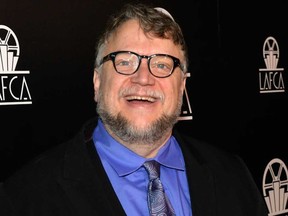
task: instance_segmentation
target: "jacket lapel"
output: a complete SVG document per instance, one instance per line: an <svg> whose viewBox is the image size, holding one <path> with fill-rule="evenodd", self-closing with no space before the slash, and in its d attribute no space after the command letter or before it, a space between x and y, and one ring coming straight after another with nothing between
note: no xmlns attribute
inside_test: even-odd
<svg viewBox="0 0 288 216"><path fill-rule="evenodd" d="M193 216L211 216L215 214L216 210L216 204L215 191L213 185L214 181L212 173L207 165L205 160L201 156L197 149L194 148L191 140L183 140L178 134L174 134L181 146L184 157L186 167L187 177L189 188L192 207Z"/></svg>
<svg viewBox="0 0 288 216"><path fill-rule="evenodd" d="M73 142L66 151L63 168L63 175L59 177L58 181L64 190L79 215L91 216L100 215L113 215L117 216L126 215L112 187L94 147L92 139L87 139L86 143L84 140L83 135L79 135Z"/></svg>

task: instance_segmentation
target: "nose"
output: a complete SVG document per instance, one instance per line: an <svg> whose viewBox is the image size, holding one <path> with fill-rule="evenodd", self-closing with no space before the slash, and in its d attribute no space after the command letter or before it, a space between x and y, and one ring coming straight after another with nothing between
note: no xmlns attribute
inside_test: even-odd
<svg viewBox="0 0 288 216"><path fill-rule="evenodd" d="M135 74L134 73L131 77L131 80L133 83L137 83L141 85L153 85L155 82L155 77L150 73L148 63L148 59L144 58L142 58L138 69Z"/></svg>

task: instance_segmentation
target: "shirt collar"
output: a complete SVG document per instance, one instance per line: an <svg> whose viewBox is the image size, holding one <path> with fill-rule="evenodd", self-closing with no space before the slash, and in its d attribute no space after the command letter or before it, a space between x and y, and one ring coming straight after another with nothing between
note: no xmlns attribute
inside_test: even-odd
<svg viewBox="0 0 288 216"><path fill-rule="evenodd" d="M99 155L101 159L105 159L113 168L117 173L120 176L128 175L133 172L140 168L147 159L135 153L123 145L118 142L108 133L103 124L99 118L98 124L93 133L93 138L94 144ZM171 136L165 145L160 149L158 153L154 159L164 166L175 169L181 170L185 169L183 156L180 148L175 138Z"/></svg>

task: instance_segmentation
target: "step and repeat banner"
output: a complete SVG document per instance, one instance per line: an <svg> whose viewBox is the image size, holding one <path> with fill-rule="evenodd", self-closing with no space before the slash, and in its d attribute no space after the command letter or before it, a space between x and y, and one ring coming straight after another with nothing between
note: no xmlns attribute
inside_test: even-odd
<svg viewBox="0 0 288 216"><path fill-rule="evenodd" d="M247 1L240 2L216 0L194 0L188 4L184 1L160 1L151 1L156 6L166 8L182 27L189 49L190 64L182 111L177 127L185 133L207 141L224 149L239 154L245 161L252 173L259 188L262 192L271 215L287 215L288 185L287 129L288 119L288 94L287 90L288 80L288 33L286 25L288 7L284 1L257 1L253 6ZM38 154L72 137L80 128L84 122L95 115L95 104L93 98L93 77L94 49L97 37L103 28L108 16L119 8L124 3L114 0L92 0L28 1L2 0L0 10L0 111L1 115L0 134L0 182Z"/></svg>

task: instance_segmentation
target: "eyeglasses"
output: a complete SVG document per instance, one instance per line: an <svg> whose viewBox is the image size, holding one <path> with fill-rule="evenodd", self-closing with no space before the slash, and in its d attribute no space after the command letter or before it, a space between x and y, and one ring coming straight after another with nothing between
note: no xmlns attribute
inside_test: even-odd
<svg viewBox="0 0 288 216"><path fill-rule="evenodd" d="M175 68L179 66L182 71L183 71L182 67L178 58L171 56L167 54L155 54L148 56L144 55L140 55L136 53L129 51L120 51L116 52L113 52L104 57L100 63L100 65L107 61L112 60L115 70L120 74L127 75L131 75L135 73L138 69L141 63L142 58L146 58L149 70L152 75L159 78L163 78L168 77L173 73Z"/></svg>

